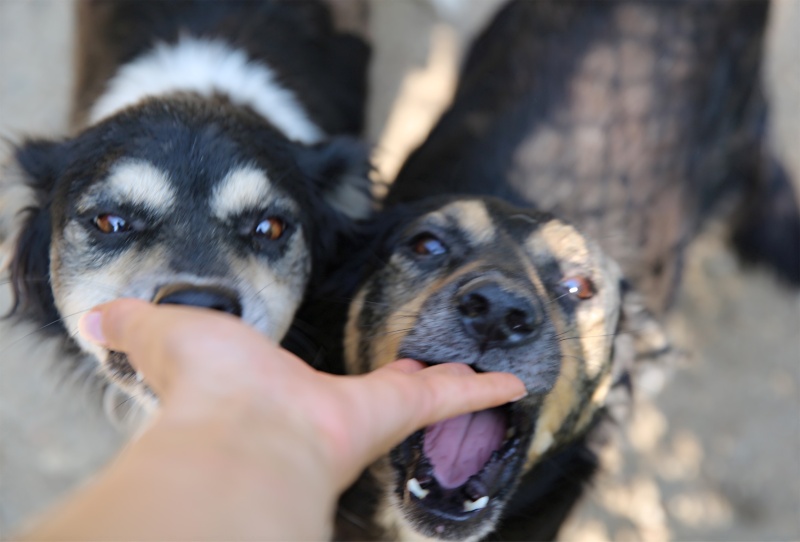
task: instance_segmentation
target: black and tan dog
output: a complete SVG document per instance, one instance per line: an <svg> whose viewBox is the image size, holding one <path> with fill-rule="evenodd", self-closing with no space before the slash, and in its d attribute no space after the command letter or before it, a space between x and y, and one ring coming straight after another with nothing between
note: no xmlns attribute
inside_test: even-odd
<svg viewBox="0 0 800 542"><path fill-rule="evenodd" d="M509 371L524 380L529 396L515 404L438 423L415 434L370 468L340 502L337 539L551 540L598 465L592 445L601 438L605 422L628 402L638 368L671 353L656 319L668 306L679 276L683 249L717 199L739 190L761 160L758 65L767 5L759 2L573 2L510 2L473 46L464 68L454 101L425 142L408 160L388 195L387 208L368 229L367 240L334 277L332 296L353 296L343 339L346 372L365 372L405 356L431 364L456 361L470 364L476 371Z"/></svg>
<svg viewBox="0 0 800 542"><path fill-rule="evenodd" d="M342 501L340 538L470 540L484 537L517 506L528 484L522 475L586 433L608 401L611 388L623 381L637 347L662 353L668 345L660 329L643 308L637 296L626 288L619 268L597 244L568 223L549 214L486 197L442 197L385 212L373 254L378 264L359 288L351 307L344 340L347 372L363 373L405 356L431 364L455 361L467 363L477 371L503 371L515 374L526 384L529 396L513 405L443 421L415 434L371 468Z"/></svg>
<svg viewBox="0 0 800 542"><path fill-rule="evenodd" d="M334 136L359 133L363 117L367 47L357 39L335 33L326 5L317 1L90 1L80 2L80 67L75 115L81 127L73 137L60 141L32 140L17 147L2 180L4 189L26 186L32 196L13 240L11 271L16 300L13 313L70 338L112 381L130 394L146 400L147 394L123 355L89 344L77 335L77 318L93 305L121 297L205 307L235 314L276 341L284 336L316 267L333 248L337 233L369 203L365 152L349 140Z"/></svg>

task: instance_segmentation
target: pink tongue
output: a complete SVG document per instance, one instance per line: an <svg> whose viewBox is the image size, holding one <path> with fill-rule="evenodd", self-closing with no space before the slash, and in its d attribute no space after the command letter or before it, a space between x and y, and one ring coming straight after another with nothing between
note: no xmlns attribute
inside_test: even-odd
<svg viewBox="0 0 800 542"><path fill-rule="evenodd" d="M433 467L434 474L440 485L445 488L454 488L463 484L473 475L480 471L490 458L492 453L502 445L506 430L506 416L498 409L491 409L463 415L436 423L426 428L424 442L424 452Z"/></svg>

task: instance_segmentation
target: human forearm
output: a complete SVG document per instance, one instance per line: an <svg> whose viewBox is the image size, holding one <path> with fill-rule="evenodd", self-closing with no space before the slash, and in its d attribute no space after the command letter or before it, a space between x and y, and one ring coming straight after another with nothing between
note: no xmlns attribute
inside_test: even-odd
<svg viewBox="0 0 800 542"><path fill-rule="evenodd" d="M318 540L326 538L336 494L327 471L315 449L282 420L276 418L271 434L242 434L249 430L249 423L232 424L227 416L199 423L167 417L159 418L142 438L131 444L97 479L48 516L47 521L25 537L32 540L192 540L253 539L264 540Z"/></svg>

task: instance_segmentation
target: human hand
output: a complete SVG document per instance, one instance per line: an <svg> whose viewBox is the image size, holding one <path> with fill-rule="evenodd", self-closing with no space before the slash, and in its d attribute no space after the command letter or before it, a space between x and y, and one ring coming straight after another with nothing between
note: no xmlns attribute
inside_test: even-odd
<svg viewBox="0 0 800 542"><path fill-rule="evenodd" d="M155 305L135 300L120 300L96 308L82 319L83 334L113 350L123 351L160 399L162 414L173 419L187 420L221 416L230 421L245 415L256 424L248 428L252 441L278 434L285 440L297 439L296 446L314 448L328 471L335 491L342 491L371 462L419 428L463 413L492 407L523 397L524 386L514 375L499 373L475 374L467 365L455 363L426 367L414 360L401 360L366 375L342 377L318 372L230 315L186 307Z"/></svg>
<svg viewBox="0 0 800 542"><path fill-rule="evenodd" d="M334 509L339 493L372 461L416 429L445 418L502 404L524 395L524 385L511 374L476 374L465 365L448 364L427 368L412 360L402 360L364 376L335 376L318 372L231 316L200 309L152 304L134 300L119 300L93 309L80 321L83 335L113 350L122 351L159 398L159 411L139 437L125 448L106 470L48 515L26 537L32 540L210 540L233 539L282 540L318 540L330 537Z"/></svg>

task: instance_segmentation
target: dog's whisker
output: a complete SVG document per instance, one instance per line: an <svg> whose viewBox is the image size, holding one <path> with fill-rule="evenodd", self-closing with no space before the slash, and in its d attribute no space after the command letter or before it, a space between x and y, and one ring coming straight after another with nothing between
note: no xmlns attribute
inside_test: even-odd
<svg viewBox="0 0 800 542"><path fill-rule="evenodd" d="M569 337L565 337L559 336L556 338L560 341L569 340L574 340L588 338L595 338L615 336L617 335L614 333L606 333L608 334L586 335L581 335Z"/></svg>
<svg viewBox="0 0 800 542"><path fill-rule="evenodd" d="M363 529L367 529L367 524L356 514L352 511L343 507L342 505L337 508L337 514L339 515L347 521Z"/></svg>
<svg viewBox="0 0 800 542"><path fill-rule="evenodd" d="M272 280L274 281L272 281L260 289L253 294L253 297L256 297L269 287L273 285L276 281Z"/></svg>
<svg viewBox="0 0 800 542"><path fill-rule="evenodd" d="M2 350L5 352L18 343L31 336L49 327L65 320L72 317L77 316L89 311L94 307L89 307L89 308L66 315L56 319L24 335L13 340L5 346L7 347Z"/></svg>
<svg viewBox="0 0 800 542"><path fill-rule="evenodd" d="M553 299L546 302L545 305L550 305L559 300L571 294L568 293L570 292L565 292L565 293L554 298Z"/></svg>
<svg viewBox="0 0 800 542"><path fill-rule="evenodd" d="M95 279L87 278L81 278L85 283L104 288L115 294L118 292L118 287L104 283ZM27 282L41 282L50 283L50 277L21 277ZM0 281L0 286L8 285L13 283L14 279L9 279Z"/></svg>
<svg viewBox="0 0 800 542"><path fill-rule="evenodd" d="M349 304L355 300L355 297L331 297L321 296L317 299L321 301L336 303ZM391 308L394 306L389 303L377 302L373 301L363 300L363 304L375 306L378 307ZM402 315L410 317L414 317L418 316L419 312L412 312L400 310L393 313L397 315Z"/></svg>
<svg viewBox="0 0 800 542"><path fill-rule="evenodd" d="M561 357L562 357L575 359L579 361L584 364L588 362L586 360L584 357L570 354L563 354L562 352Z"/></svg>
<svg viewBox="0 0 800 542"><path fill-rule="evenodd" d="M373 339L381 337L400 333L404 333L412 330L413 328L414 327L407 328L392 330L387 331L378 333L371 334L366 336L367 339Z"/></svg>
<svg viewBox="0 0 800 542"><path fill-rule="evenodd" d="M393 319L398 320L404 320L406 321L401 323L407 323L408 320L412 320L417 318L418 316L417 314L401 315L393 315ZM374 324L364 324L362 325L360 324L355 327L362 330L367 330L375 328L377 326ZM408 329L414 329L413 328Z"/></svg>

